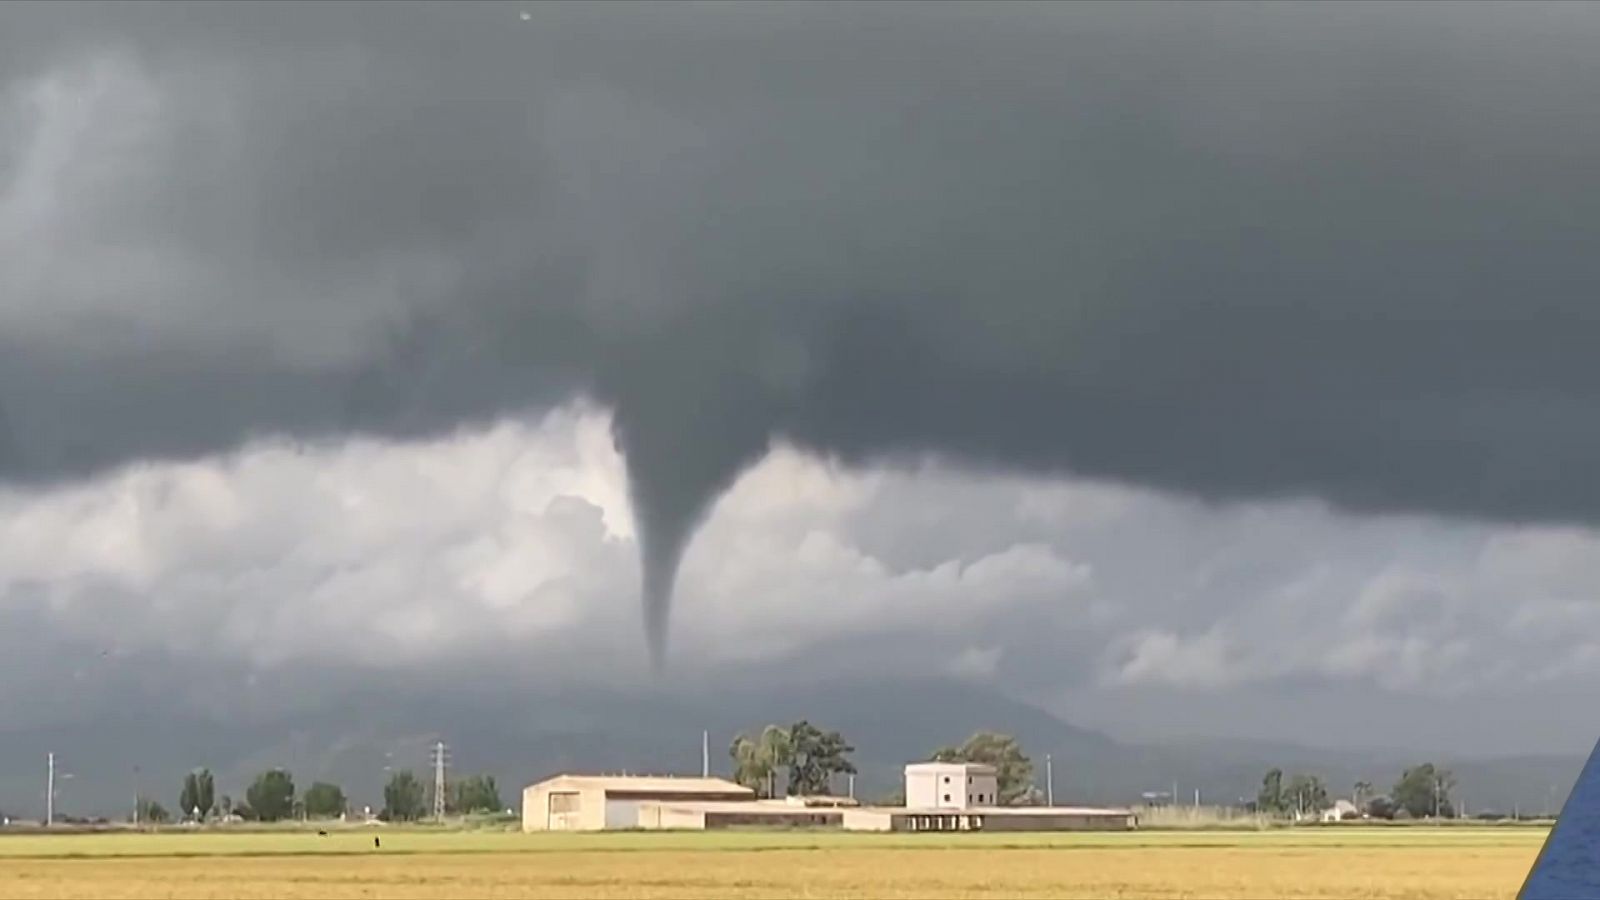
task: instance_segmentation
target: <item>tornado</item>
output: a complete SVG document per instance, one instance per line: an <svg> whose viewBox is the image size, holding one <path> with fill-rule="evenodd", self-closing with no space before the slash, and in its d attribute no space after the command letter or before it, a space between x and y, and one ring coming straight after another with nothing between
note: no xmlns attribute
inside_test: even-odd
<svg viewBox="0 0 1600 900"><path fill-rule="evenodd" d="M697 378L704 392L661 395L646 391L631 393L615 403L613 413L613 438L625 461L640 564L640 595L645 636L653 668L659 672L666 664L671 614L679 567L694 535L720 497L744 469L761 459L768 447L768 426L752 397L708 378Z"/></svg>

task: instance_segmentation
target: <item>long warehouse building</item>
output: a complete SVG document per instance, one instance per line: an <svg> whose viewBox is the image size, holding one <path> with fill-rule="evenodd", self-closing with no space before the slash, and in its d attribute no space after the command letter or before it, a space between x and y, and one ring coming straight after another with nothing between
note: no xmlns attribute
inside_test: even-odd
<svg viewBox="0 0 1600 900"><path fill-rule="evenodd" d="M561 775L525 788L523 796L523 831L594 831L610 829L629 829L639 827L641 804L683 803L755 802L755 794L751 789L723 779L713 778L657 776L606 776Z"/></svg>

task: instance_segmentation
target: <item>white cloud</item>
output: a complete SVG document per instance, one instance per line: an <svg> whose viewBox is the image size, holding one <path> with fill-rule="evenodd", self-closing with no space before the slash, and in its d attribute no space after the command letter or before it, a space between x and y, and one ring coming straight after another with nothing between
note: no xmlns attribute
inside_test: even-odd
<svg viewBox="0 0 1600 900"><path fill-rule="evenodd" d="M672 628L673 671L709 677L724 669L828 675L888 667L981 680L1031 696L1101 690L1221 694L1307 679L1361 690L1440 695L1501 694L1600 682L1600 654L1588 638L1600 617L1600 536L1587 530L1498 527L1405 517L1357 518L1309 502L1214 506L1111 485L975 473L938 467L850 469L780 446L721 499L685 557ZM468 679L477 668L635 685L648 678L638 617L636 552L623 469L604 412L576 405L544 416L416 442L256 443L223 457L136 465L76 485L0 491L0 610L35 645L103 649L114 666L70 664L76 690L131 671L227 662L266 672L308 667L372 680L434 664ZM0 685L0 709L18 715L42 680ZM225 710L225 686L206 701ZM1118 714L1140 716L1131 700Z"/></svg>
<svg viewBox="0 0 1600 900"><path fill-rule="evenodd" d="M1217 689L1235 684L1246 675L1230 652L1222 636L1214 630L1188 638L1168 631L1153 630L1138 633L1125 638L1113 652L1113 669L1109 677L1109 683L1123 685L1156 684L1185 689Z"/></svg>

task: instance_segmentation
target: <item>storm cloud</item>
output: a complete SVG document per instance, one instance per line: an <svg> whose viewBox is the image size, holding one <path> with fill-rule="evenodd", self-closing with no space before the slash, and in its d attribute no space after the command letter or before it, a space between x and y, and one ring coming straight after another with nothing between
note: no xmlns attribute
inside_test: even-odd
<svg viewBox="0 0 1600 900"><path fill-rule="evenodd" d="M652 647L661 652L677 564L710 504L777 439L848 463L941 459L961 466L1091 476L1217 499L1309 494L1350 509L1415 511L1509 521L1600 522L1600 377L1599 120L1583 114L1600 88L1600 17L1589 7L1522 5L555 5L475 4L146 4L6 5L0 18L0 479L62 482L135 461L188 458L273 434L316 442L354 433L419 437L548 409L580 396L608 408L629 474ZM1180 648L1158 634L1134 653L1146 661Z"/></svg>

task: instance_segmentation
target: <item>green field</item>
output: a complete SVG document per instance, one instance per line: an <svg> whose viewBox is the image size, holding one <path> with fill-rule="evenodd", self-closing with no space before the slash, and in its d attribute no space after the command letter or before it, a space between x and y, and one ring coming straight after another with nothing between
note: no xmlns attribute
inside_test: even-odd
<svg viewBox="0 0 1600 900"><path fill-rule="evenodd" d="M1022 835L1015 834L905 835L731 832L687 833L540 834L347 829L330 832L109 834L0 837L0 896L9 898L424 897L634 898L917 897L1467 898L1513 897L1546 834L1529 828L1338 828L1267 831Z"/></svg>

